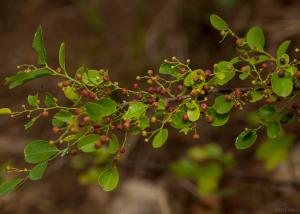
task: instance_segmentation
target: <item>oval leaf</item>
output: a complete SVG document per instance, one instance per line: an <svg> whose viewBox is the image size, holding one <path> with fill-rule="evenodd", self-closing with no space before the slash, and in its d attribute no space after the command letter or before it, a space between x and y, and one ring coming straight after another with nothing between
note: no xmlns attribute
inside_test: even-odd
<svg viewBox="0 0 300 214"><path fill-rule="evenodd" d="M48 162L43 162L37 165L33 168L31 170L28 176L29 179L32 180L40 180L42 177L48 165Z"/></svg>
<svg viewBox="0 0 300 214"><path fill-rule="evenodd" d="M272 121L274 122L269 123L267 127L267 136L272 139L277 138L279 135L281 130L281 126L280 122L276 121Z"/></svg>
<svg viewBox="0 0 300 214"><path fill-rule="evenodd" d="M291 76L287 76L282 78L279 77L277 73L273 73L271 81L272 88L273 92L279 96L283 97L287 97L288 96L292 93L293 89L293 79Z"/></svg>
<svg viewBox="0 0 300 214"><path fill-rule="evenodd" d="M221 95L216 98L212 107L216 110L217 113L222 114L227 113L231 110L233 106L233 102L231 101L226 100L226 99L225 95Z"/></svg>
<svg viewBox="0 0 300 214"><path fill-rule="evenodd" d="M218 30L222 31L229 30L227 23L221 18L217 15L214 14L210 16L210 22L213 27Z"/></svg>
<svg viewBox="0 0 300 214"><path fill-rule="evenodd" d="M257 134L255 130L246 130L241 133L240 134L236 139L235 144L236 148L241 150L242 149L246 149L252 146L256 140L257 138Z"/></svg>
<svg viewBox="0 0 300 214"><path fill-rule="evenodd" d="M265 43L264 33L260 27L254 26L256 27L252 27L248 32L246 36L246 40L249 46L253 49L263 50Z"/></svg>
<svg viewBox="0 0 300 214"><path fill-rule="evenodd" d="M0 108L0 115L8 115L12 114L12 113L11 109L7 108Z"/></svg>
<svg viewBox="0 0 300 214"><path fill-rule="evenodd" d="M155 136L152 143L153 148L159 148L164 145L167 140L168 136L168 130L164 128L165 129L160 129L160 130Z"/></svg>
<svg viewBox="0 0 300 214"><path fill-rule="evenodd" d="M26 146L24 150L25 160L29 163L39 163L45 161L49 159L53 156L57 154L59 151L55 146L48 143L48 141L38 140L36 140L27 145Z"/></svg>
<svg viewBox="0 0 300 214"><path fill-rule="evenodd" d="M9 180L11 181L6 181L0 184L0 197L1 197L9 193L15 189L23 180L24 179L16 178L18 179Z"/></svg>
<svg viewBox="0 0 300 214"><path fill-rule="evenodd" d="M114 168L107 169L102 171L99 176L98 181L99 185L103 188L104 191L111 191L116 188L117 184L118 186L119 178L119 174L116 167L112 167Z"/></svg>

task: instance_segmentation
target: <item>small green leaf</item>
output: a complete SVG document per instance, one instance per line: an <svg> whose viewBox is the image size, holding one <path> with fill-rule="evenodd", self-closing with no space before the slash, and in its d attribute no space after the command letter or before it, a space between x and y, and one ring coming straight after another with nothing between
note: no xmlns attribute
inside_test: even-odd
<svg viewBox="0 0 300 214"><path fill-rule="evenodd" d="M60 111L54 115L53 119L52 120L52 125L56 127L60 127L63 126L64 123L69 123L73 120L74 116L72 113L66 110L62 110Z"/></svg>
<svg viewBox="0 0 300 214"><path fill-rule="evenodd" d="M128 119L136 118L137 119L142 115L145 113L146 109L147 109L145 104L141 102L133 101L135 102L131 102L127 111L123 116L123 119L127 120Z"/></svg>
<svg viewBox="0 0 300 214"><path fill-rule="evenodd" d="M49 107L56 106L57 102L55 98L51 94L47 92L45 98L44 103L46 107Z"/></svg>
<svg viewBox="0 0 300 214"><path fill-rule="evenodd" d="M46 52L44 47L42 33L42 29L40 25L34 36L34 38L32 46L37 53L38 55L38 64L43 65L47 64L46 63Z"/></svg>
<svg viewBox="0 0 300 214"><path fill-rule="evenodd" d="M249 46L253 49L262 50L264 49L265 41L264 34L261 28L256 26L254 27L252 27L248 32L246 36L246 40Z"/></svg>
<svg viewBox="0 0 300 214"><path fill-rule="evenodd" d="M210 17L210 22L213 27L218 30L223 31L229 30L229 28L226 22L221 18L217 15L213 14Z"/></svg>
<svg viewBox="0 0 300 214"><path fill-rule="evenodd" d="M195 102L192 104L193 108L189 108L187 111L187 115L188 115L190 121L194 122L198 120L200 117L200 111L198 106Z"/></svg>
<svg viewBox="0 0 300 214"><path fill-rule="evenodd" d="M258 114L261 119L268 121L272 120L276 113L276 109L273 106L269 105L265 105L263 106L258 110Z"/></svg>
<svg viewBox="0 0 300 214"><path fill-rule="evenodd" d="M10 77L8 77L4 80L6 81L5 84L9 85L9 89L12 89L25 83L31 80L41 77L46 76L50 76L51 74L51 73L48 69L42 68L38 69L29 71L23 71L19 72L15 75Z"/></svg>
<svg viewBox="0 0 300 214"><path fill-rule="evenodd" d="M164 129L160 129L160 130L155 136L152 143L153 148L159 148L164 145L167 140L168 136L168 131L165 127Z"/></svg>
<svg viewBox="0 0 300 214"><path fill-rule="evenodd" d="M28 163L39 163L48 160L53 156L57 154L60 151L53 145L48 143L50 142L46 141L40 140L37 140L33 141L25 147L24 151L25 159Z"/></svg>
<svg viewBox="0 0 300 214"><path fill-rule="evenodd" d="M0 115L8 115L12 114L12 113L11 109L7 108L0 108Z"/></svg>
<svg viewBox="0 0 300 214"><path fill-rule="evenodd" d="M0 197L1 197L13 191L23 180L24 179L16 178L18 179L14 179L12 180L6 181L0 184Z"/></svg>
<svg viewBox="0 0 300 214"><path fill-rule="evenodd" d="M82 151L87 153L92 152L94 152L96 150L95 145L96 142L100 141L100 136L95 134L90 134L92 135L83 136L85 137L80 138L78 145L77 143L77 148Z"/></svg>
<svg viewBox="0 0 300 214"><path fill-rule="evenodd" d="M179 77L180 75L178 67L172 67L172 65L167 63L163 63L163 65L162 63L159 69L159 73L164 74L170 75L175 77Z"/></svg>
<svg viewBox="0 0 300 214"><path fill-rule="evenodd" d="M228 113L222 114L218 114L215 110L214 108L210 108L207 113L213 117L213 119L211 125L214 126L221 126L225 125L228 121L229 120L229 116Z"/></svg>
<svg viewBox="0 0 300 214"><path fill-rule="evenodd" d="M217 113L222 114L227 113L231 110L233 106L233 102L231 101L226 100L226 99L225 95L221 95L216 98L214 103L212 107L216 110Z"/></svg>
<svg viewBox="0 0 300 214"><path fill-rule="evenodd" d="M37 116L33 118L28 122L24 125L25 130L26 130L32 127L35 123L40 117L40 115Z"/></svg>
<svg viewBox="0 0 300 214"><path fill-rule="evenodd" d="M184 81L184 85L187 86L193 86L194 84L194 77L198 75L196 69L195 71L191 71L185 78Z"/></svg>
<svg viewBox="0 0 300 214"><path fill-rule="evenodd" d="M267 136L272 139L277 138L279 135L281 130L281 126L280 122L276 121L274 121L270 123L267 126Z"/></svg>
<svg viewBox="0 0 300 214"><path fill-rule="evenodd" d="M33 107L39 106L38 105L38 96L36 95L29 95L27 99L29 105Z"/></svg>
<svg viewBox="0 0 300 214"><path fill-rule="evenodd" d="M146 116L141 116L139 119L139 127L142 131L143 130L148 127L149 127L150 123L149 122L149 118Z"/></svg>
<svg viewBox="0 0 300 214"><path fill-rule="evenodd" d="M241 150L242 149L246 149L252 146L255 142L257 138L257 134L255 130L254 130L248 129L250 130L246 130L240 133L238 137L236 139L235 144L236 148Z"/></svg>
<svg viewBox="0 0 300 214"><path fill-rule="evenodd" d="M110 139L108 145L108 151L110 154L114 154L117 153L120 147L120 145L117 137L113 134Z"/></svg>
<svg viewBox="0 0 300 214"><path fill-rule="evenodd" d="M79 98L78 94L76 93L74 88L69 86L65 87L64 86L63 91L65 96L70 100L74 102L77 102Z"/></svg>
<svg viewBox="0 0 300 214"><path fill-rule="evenodd" d="M250 91L251 100L249 101L252 103L259 101L262 99L263 99L263 95L260 91L252 90L254 91Z"/></svg>
<svg viewBox="0 0 300 214"><path fill-rule="evenodd" d="M112 114L116 112L116 109L117 105L115 101L109 98L105 98L93 103L91 102L87 103L85 107L86 107L86 110L90 118L95 121L101 121L103 117L112 115Z"/></svg>
<svg viewBox="0 0 300 214"><path fill-rule="evenodd" d="M66 71L65 64L65 44L63 43L61 43L59 51L59 64L61 68L65 71Z"/></svg>
<svg viewBox="0 0 300 214"><path fill-rule="evenodd" d="M119 175L118 171L116 167L111 167L113 168L106 169L101 172L99 176L98 181L99 185L103 188L104 191L111 191L117 187L119 180Z"/></svg>
<svg viewBox="0 0 300 214"><path fill-rule="evenodd" d="M285 40L287 41L282 42L278 48L277 51L276 55L277 57L281 57L282 55L286 53L287 50L290 45L291 41L289 40Z"/></svg>
<svg viewBox="0 0 300 214"><path fill-rule="evenodd" d="M291 76L287 76L287 75L284 77L283 78L279 77L277 73L273 73L271 81L272 89L275 94L282 97L286 97L290 95L292 93L293 89L293 79Z"/></svg>
<svg viewBox="0 0 300 214"><path fill-rule="evenodd" d="M182 117L185 113L184 111L179 111L179 112L172 114L171 118L171 122L170 124L173 128L180 129L188 128L191 124L191 122L189 121L184 121L183 122Z"/></svg>
<svg viewBox="0 0 300 214"><path fill-rule="evenodd" d="M48 161L37 164L34 168L32 168L28 176L29 179L34 181L39 180L41 179L48 165Z"/></svg>
<svg viewBox="0 0 300 214"><path fill-rule="evenodd" d="M230 81L235 75L235 71L234 67L231 62L223 61L222 61L218 63L216 67L214 67L214 73L216 74L216 78L218 85L224 85Z"/></svg>

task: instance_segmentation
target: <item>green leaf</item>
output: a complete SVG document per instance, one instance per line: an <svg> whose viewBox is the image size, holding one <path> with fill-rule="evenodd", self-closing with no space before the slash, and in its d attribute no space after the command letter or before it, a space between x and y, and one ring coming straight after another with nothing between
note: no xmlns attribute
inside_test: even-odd
<svg viewBox="0 0 300 214"><path fill-rule="evenodd" d="M29 95L27 99L29 105L33 107L36 107L38 104L38 96L36 95Z"/></svg>
<svg viewBox="0 0 300 214"><path fill-rule="evenodd" d="M265 41L264 34L261 28L256 26L254 27L252 27L248 32L246 36L246 40L249 46L253 49L262 50L264 49Z"/></svg>
<svg viewBox="0 0 300 214"><path fill-rule="evenodd" d="M183 122L182 117L185 113L184 111L179 111L179 112L172 114L171 118L171 122L170 124L173 128L180 129L188 128L191 124L191 122L189 121L184 121Z"/></svg>
<svg viewBox="0 0 300 214"><path fill-rule="evenodd" d="M233 106L233 102L231 101L227 101L225 95L221 95L216 98L212 107L216 110L217 113L222 114L227 113L231 110Z"/></svg>
<svg viewBox="0 0 300 214"><path fill-rule="evenodd" d="M260 91L252 90L254 91L250 91L251 100L249 101L252 103L259 101L262 99L263 99L263 95Z"/></svg>
<svg viewBox="0 0 300 214"><path fill-rule="evenodd" d="M57 102L55 98L51 94L47 92L45 98L44 103L46 107L49 107L56 106Z"/></svg>
<svg viewBox="0 0 300 214"><path fill-rule="evenodd" d="M101 75L100 74L98 70L88 70L84 69L84 73L82 73L82 82L89 86L96 86L100 85L103 81L103 76Z"/></svg>
<svg viewBox="0 0 300 214"><path fill-rule="evenodd" d="M33 42L32 46L37 53L38 55L38 64L43 65L47 64L46 63L46 52L44 47L42 33L42 29L40 25L34 36Z"/></svg>
<svg viewBox="0 0 300 214"><path fill-rule="evenodd" d="M231 62L223 61L222 61L218 63L217 66L214 67L214 73L216 74L216 78L218 85L224 85L230 81L235 75L235 71L233 66Z"/></svg>
<svg viewBox="0 0 300 214"><path fill-rule="evenodd" d="M166 103L164 99L159 99L159 101L157 103L157 109L160 110L165 110L166 108Z"/></svg>
<svg viewBox="0 0 300 214"><path fill-rule="evenodd" d="M279 77L277 73L273 73L271 81L272 89L275 94L282 97L286 97L290 95L292 93L293 89L293 78L290 76L286 76L282 78Z"/></svg>
<svg viewBox="0 0 300 214"><path fill-rule="evenodd" d="M241 73L240 75L239 73L239 78L242 80L244 80L248 78L249 77L249 73Z"/></svg>
<svg viewBox="0 0 300 214"><path fill-rule="evenodd" d="M12 113L11 109L7 108L0 108L0 115L8 115L12 114Z"/></svg>
<svg viewBox="0 0 300 214"><path fill-rule="evenodd" d="M272 120L276 113L276 109L273 106L269 105L265 105L263 106L258 110L258 114L261 119L268 121Z"/></svg>
<svg viewBox="0 0 300 214"><path fill-rule="evenodd" d="M66 110L62 110L60 111L54 115L53 119L52 120L52 125L56 127L60 127L63 126L64 123L69 123L73 120L74 116L72 113Z"/></svg>
<svg viewBox="0 0 300 214"><path fill-rule="evenodd" d="M34 181L39 180L41 179L48 165L48 161L37 164L34 168L32 168L28 176L29 179Z"/></svg>
<svg viewBox="0 0 300 214"><path fill-rule="evenodd" d="M95 143L99 141L100 141L100 136L95 134L91 134L86 136L85 136L81 138L80 139L78 145L77 143L77 148L82 151L87 153L94 152L96 150L95 147Z"/></svg>
<svg viewBox="0 0 300 214"><path fill-rule="evenodd" d="M273 139L278 137L281 131L281 126L280 122L276 121L274 121L270 123L267 126L267 135L268 137Z"/></svg>
<svg viewBox="0 0 300 214"><path fill-rule="evenodd" d="M99 176L98 181L99 185L103 188L104 191L111 191L116 188L117 184L118 186L119 179L119 175L118 171L116 167L111 167L113 168L106 169L101 172Z"/></svg>
<svg viewBox="0 0 300 214"><path fill-rule="evenodd" d="M185 78L184 81L184 85L187 86L192 86L194 85L194 81L193 78L198 75L196 69L195 71L191 71Z"/></svg>
<svg viewBox="0 0 300 214"><path fill-rule="evenodd" d="M49 143L48 141L40 140L37 140L33 141L25 147L24 151L25 159L28 163L39 163L48 160L53 156L57 154L59 151L54 145L50 144Z"/></svg>
<svg viewBox="0 0 300 214"><path fill-rule="evenodd" d="M147 116L141 116L139 119L139 126L140 124L139 128L142 130L143 130L148 127L150 126L149 119Z"/></svg>
<svg viewBox="0 0 300 214"><path fill-rule="evenodd" d="M63 91L65 96L70 100L74 102L77 102L79 98L78 94L76 93L74 88L69 86L65 87L64 86Z"/></svg>
<svg viewBox="0 0 300 214"><path fill-rule="evenodd" d="M33 118L28 122L25 124L24 125L25 130L26 130L32 127L35 123L40 117L40 115L37 116Z"/></svg>
<svg viewBox="0 0 300 214"><path fill-rule="evenodd" d="M86 110L90 118L95 121L101 121L104 116L109 116L116 112L116 109L117 105L115 101L109 98L104 98L106 99L102 99L94 103L90 102L86 104Z"/></svg>
<svg viewBox="0 0 300 214"><path fill-rule="evenodd" d="M167 63L163 63L163 65L162 63L159 69L159 73L169 75L176 77L179 77L180 75L178 67L172 67L172 65Z"/></svg>
<svg viewBox="0 0 300 214"><path fill-rule="evenodd" d="M211 124L213 126L221 126L225 125L228 121L229 120L229 116L228 113L222 114L217 113L214 108L210 108L207 113L213 117L213 120Z"/></svg>
<svg viewBox="0 0 300 214"><path fill-rule="evenodd" d="M289 150L293 144L294 140L292 136L279 136L278 138L274 139L266 139L263 143L259 145L258 149L256 151L256 156L258 160L264 161L265 165L265 167L269 170L270 170L274 169L277 165L281 163L288 158Z"/></svg>
<svg viewBox="0 0 300 214"><path fill-rule="evenodd" d="M16 178L18 179L14 179L12 180L6 181L0 184L0 197L1 197L13 191L23 180L24 179Z"/></svg>
<svg viewBox="0 0 300 214"><path fill-rule="evenodd" d="M221 18L217 15L213 14L210 17L210 22L213 27L218 30L223 31L229 30L229 28L226 22Z"/></svg>
<svg viewBox="0 0 300 214"><path fill-rule="evenodd" d="M65 64L65 44L63 43L61 43L59 51L59 64L61 68L65 71L66 71Z"/></svg>
<svg viewBox="0 0 300 214"><path fill-rule="evenodd" d="M117 137L113 134L110 139L108 145L108 151L110 154L114 154L117 153L120 147L120 145Z"/></svg>
<svg viewBox="0 0 300 214"><path fill-rule="evenodd" d="M276 55L277 57L281 57L282 55L286 53L287 50L290 45L291 41L289 40L285 40L287 41L282 42L278 48L277 51Z"/></svg>
<svg viewBox="0 0 300 214"><path fill-rule="evenodd" d="M141 102L134 101L129 104L129 107L127 111L123 116L123 119L127 120L128 119L136 118L137 119L142 115L145 113L146 109L147 109L145 104Z"/></svg>
<svg viewBox="0 0 300 214"><path fill-rule="evenodd" d="M168 131L165 127L164 129L160 129L158 133L155 136L152 143L153 148L159 148L164 145L167 140L168 136Z"/></svg>
<svg viewBox="0 0 300 214"><path fill-rule="evenodd" d="M235 144L236 148L242 150L242 149L246 149L252 146L255 142L257 138L257 134L255 130L254 130L248 129L250 130L246 130L240 133L238 137L236 139Z"/></svg>
<svg viewBox="0 0 300 214"><path fill-rule="evenodd" d="M51 73L48 69L42 68L39 69L27 71L23 71L19 72L15 75L10 77L8 77L4 80L6 81L5 84L9 85L9 89L12 89L25 83L31 80L41 77L46 76L50 76L51 74Z"/></svg>
<svg viewBox="0 0 300 214"><path fill-rule="evenodd" d="M191 102L191 106L189 107L192 107L187 110L187 114L189 118L189 120L193 122L197 121L200 117L200 112L199 107L196 102Z"/></svg>

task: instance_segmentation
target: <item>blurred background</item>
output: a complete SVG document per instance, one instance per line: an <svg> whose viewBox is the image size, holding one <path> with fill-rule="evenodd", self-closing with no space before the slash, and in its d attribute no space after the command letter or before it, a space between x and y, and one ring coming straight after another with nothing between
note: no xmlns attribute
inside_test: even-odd
<svg viewBox="0 0 300 214"><path fill-rule="evenodd" d="M130 146L120 164L121 182L116 190L110 193L103 192L95 182L97 166L103 164L103 154L97 154L93 157L81 156L72 159L67 157L51 164L43 180L38 182L29 182L8 196L0 200L0 213L6 214L25 213L35 214L74 213L142 214L247 213L300 212L300 165L299 126L296 122L285 127L287 135L280 139L281 145L275 146L261 137L252 150L236 151L234 147L234 140L243 127L255 122L255 117L251 115L251 110L255 109L254 105L243 111L233 113L230 121L225 127L213 128L203 124L200 129L200 139L196 141L175 132L171 135L166 146L158 150L153 150L150 145L145 145L138 136L130 138ZM204 69L211 68L215 62L235 57L234 40L226 40L223 44L219 44L220 36L209 24L209 15L215 13L223 17L238 34L243 35L251 25L259 25L264 29L267 39L267 50L274 53L278 44L285 39L291 39L293 48L300 46L300 0L213 0L209 1L189 0L132 0L128 1L114 0L60 0L56 1L44 0L0 0L0 78L2 84L5 77L15 73L17 65L26 63L35 64L36 56L31 47L33 35L38 26L42 25L49 64L56 67L59 45L63 40L66 44L66 55L68 70L73 72L82 64L92 68L108 68L112 79L118 81L124 86L131 86L136 76L149 69L157 70L163 59L176 55L180 59L190 58L193 66ZM14 118L0 117L0 178L6 178L4 165L24 166L23 155L24 145L34 139L51 139L51 121L41 121L26 133L21 125L27 121L25 117ZM64 97L57 87L57 80L43 78L10 91L4 86L0 85L0 106L20 109L29 93L49 91L59 97ZM188 172L199 170L203 176L197 180L190 177Z"/></svg>

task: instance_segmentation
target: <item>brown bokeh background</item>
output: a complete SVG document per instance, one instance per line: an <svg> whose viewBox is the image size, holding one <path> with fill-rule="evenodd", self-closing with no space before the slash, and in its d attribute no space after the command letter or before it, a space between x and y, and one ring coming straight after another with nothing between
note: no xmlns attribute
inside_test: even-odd
<svg viewBox="0 0 300 214"><path fill-rule="evenodd" d="M289 38L293 40L292 47L300 47L300 2L296 0L213 0L209 1L189 0L172 0L160 1L132 0L128 1L114 0L60 0L56 1L44 0L0 0L0 78L3 83L5 77L15 73L17 65L26 63L35 64L36 56L31 47L32 39L37 26L42 25L49 64L57 67L57 53L61 41L66 42L66 54L68 70L72 72L82 64L92 68L108 68L112 79L120 82L123 86L131 86L136 75L150 68L156 70L164 59L175 55L182 59L190 58L194 67L211 68L213 64L219 60L232 58L235 53L233 40L227 40L223 44L219 44L219 34L209 25L209 15L214 12L227 20L235 31L243 35L251 25L260 25L264 29L267 39L267 50L274 53L279 42ZM201 139L197 142L191 142L190 137L174 133L164 148L153 151L149 145L143 145L137 137L130 139L130 148L121 165L121 183L116 191L109 193L104 192L96 185L83 186L78 183L78 171L71 167L68 157L56 162L48 170L44 179L38 182L30 182L0 201L0 213L10 214L17 213L110 213L114 214L131 213L176 213L272 213L283 207L300 212L300 197L299 186L293 184L300 181L299 164L284 163L273 172L266 171L260 162L254 159L252 150L240 152L235 151L233 143L235 137L246 123L245 111L233 113L231 121L223 128L212 128L203 125L200 131ZM181 156L185 149L193 145L202 145L208 142L220 143L225 150L234 152L237 163L234 173L235 177L229 175L229 179L224 178L221 185L241 188L240 190L223 197L203 198L198 195L192 183L175 177L166 169L167 165ZM29 131L24 132L23 127L26 118L16 118L0 117L0 165L9 163L24 167L23 154L24 145L32 139L51 139L50 122L41 121ZM26 100L27 95L37 92L50 91L58 97L63 96L56 86L57 81L43 78L10 91L4 85L0 87L0 107L9 106L17 110ZM295 144L289 159L297 158L300 148ZM288 132L297 135L298 124L287 126Z"/></svg>

